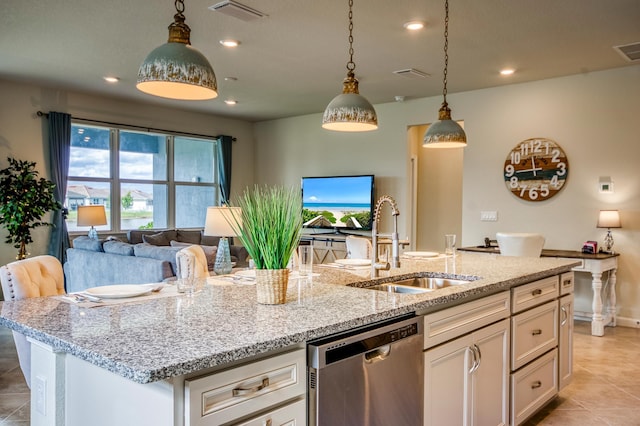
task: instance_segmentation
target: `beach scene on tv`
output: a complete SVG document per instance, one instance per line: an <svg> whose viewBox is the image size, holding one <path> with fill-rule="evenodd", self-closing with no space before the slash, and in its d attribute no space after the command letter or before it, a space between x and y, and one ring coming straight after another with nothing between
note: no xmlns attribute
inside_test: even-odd
<svg viewBox="0 0 640 426"><path fill-rule="evenodd" d="M373 181L373 176L352 176L348 177L333 177L303 178L302 182L303 196L303 226L310 228L332 228L359 229L366 230L371 229L371 217Z"/></svg>

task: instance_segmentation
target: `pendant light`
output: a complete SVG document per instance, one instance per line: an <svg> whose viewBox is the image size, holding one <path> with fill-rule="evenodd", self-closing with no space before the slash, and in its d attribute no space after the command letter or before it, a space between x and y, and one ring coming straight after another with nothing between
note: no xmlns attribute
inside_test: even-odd
<svg viewBox="0 0 640 426"><path fill-rule="evenodd" d="M204 55L190 45L190 28L185 22L183 0L175 0L175 7L177 12L174 16L174 22L169 25L169 37L167 43L153 50L146 58L140 67L138 72L137 89L148 94L165 98L187 100L201 100L212 99L218 96L216 78L212 67Z"/></svg>
<svg viewBox="0 0 640 426"><path fill-rule="evenodd" d="M368 100L359 94L358 85L358 81L355 77L355 64L353 60L354 49L353 48L353 15L352 10L353 4L353 0L349 0L349 61L346 67L348 71L347 76L343 82L343 91L331 101L324 111L322 128L330 130L349 132L368 131L377 129L378 125L377 120L377 115L373 106Z"/></svg>
<svg viewBox="0 0 640 426"><path fill-rule="evenodd" d="M434 148L451 148L464 147L467 145L465 132L459 124L451 119L451 111L446 101L447 87L448 57L448 35L449 9L448 0L445 0L445 29L444 33L445 39L444 48L445 58L445 62L443 84L443 102L439 112L439 120L431 125L425 134L423 142L423 147Z"/></svg>

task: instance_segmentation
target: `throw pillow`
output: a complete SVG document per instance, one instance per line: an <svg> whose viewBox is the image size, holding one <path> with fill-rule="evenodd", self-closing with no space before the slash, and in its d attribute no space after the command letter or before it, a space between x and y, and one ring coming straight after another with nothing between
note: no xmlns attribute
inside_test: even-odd
<svg viewBox="0 0 640 426"><path fill-rule="evenodd" d="M158 232L160 233L147 235L143 234L142 237L143 242L149 244L157 246L170 246L170 239L167 233L163 232Z"/></svg>
<svg viewBox="0 0 640 426"><path fill-rule="evenodd" d="M177 237L174 239L180 242L195 244L201 244L201 238L200 231L196 230L177 230Z"/></svg>
<svg viewBox="0 0 640 426"><path fill-rule="evenodd" d="M176 247L160 247L144 243L139 243L134 246L134 256L140 257L151 258L170 262L175 276L177 268L176 263L176 253L182 248Z"/></svg>
<svg viewBox="0 0 640 426"><path fill-rule="evenodd" d="M87 236L79 236L73 240L73 248L86 250L91 251L99 252L103 252L102 241L97 239L92 239Z"/></svg>
<svg viewBox="0 0 640 426"><path fill-rule="evenodd" d="M134 256L134 246L130 244L119 241L106 241L103 245L103 249L105 253L109 253L121 255L126 256Z"/></svg>
<svg viewBox="0 0 640 426"><path fill-rule="evenodd" d="M201 245L207 259L208 270L212 271L214 265L217 252L217 246L207 246ZM186 243L173 240L169 243L173 247L177 247L182 248L187 247L193 245L193 244Z"/></svg>

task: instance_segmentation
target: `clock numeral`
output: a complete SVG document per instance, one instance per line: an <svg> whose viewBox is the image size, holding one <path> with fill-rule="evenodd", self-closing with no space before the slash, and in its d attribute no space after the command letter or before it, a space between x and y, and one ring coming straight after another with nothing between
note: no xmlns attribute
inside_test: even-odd
<svg viewBox="0 0 640 426"><path fill-rule="evenodd" d="M538 198L539 194L538 189L534 187L533 187L529 189L529 198L532 200L534 200Z"/></svg>
<svg viewBox="0 0 640 426"><path fill-rule="evenodd" d="M505 175L506 177L510 177L514 175L515 171L515 169L513 165L510 164L505 167Z"/></svg>
<svg viewBox="0 0 640 426"><path fill-rule="evenodd" d="M551 185L557 188L561 185L559 185L559 180L557 175L554 175L551 179Z"/></svg>
<svg viewBox="0 0 640 426"><path fill-rule="evenodd" d="M527 156L529 152L529 144L526 143L522 143L520 147L520 151L522 156Z"/></svg>
<svg viewBox="0 0 640 426"><path fill-rule="evenodd" d="M542 141L538 140L536 140L532 142L536 146L533 148L533 152L536 153L540 153L541 151Z"/></svg>
<svg viewBox="0 0 640 426"><path fill-rule="evenodd" d="M516 152L512 151L510 155L511 157L511 163L514 164L519 164L521 160L521 154L518 152Z"/></svg>
<svg viewBox="0 0 640 426"><path fill-rule="evenodd" d="M512 189L514 189L518 187L518 178L516 176L512 176L514 177L511 177L510 182L509 184Z"/></svg>
<svg viewBox="0 0 640 426"><path fill-rule="evenodd" d="M559 159L560 153L559 149L557 149L557 148L552 150L552 161L553 163L557 163L561 161Z"/></svg>
<svg viewBox="0 0 640 426"><path fill-rule="evenodd" d="M541 190L540 195L544 198L546 198L549 194L550 193L549 188L547 184L542 184L541 186Z"/></svg>
<svg viewBox="0 0 640 426"><path fill-rule="evenodd" d="M556 173L559 176L564 176L566 173L566 164L563 162L559 162L557 166L558 170Z"/></svg>

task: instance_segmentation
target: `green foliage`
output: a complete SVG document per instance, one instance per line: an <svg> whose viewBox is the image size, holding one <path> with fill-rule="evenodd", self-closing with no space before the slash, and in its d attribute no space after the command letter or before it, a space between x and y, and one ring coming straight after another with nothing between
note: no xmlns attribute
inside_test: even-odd
<svg viewBox="0 0 640 426"><path fill-rule="evenodd" d="M354 217L363 227L364 228L370 228L371 216L370 212L359 212L357 213L352 213L346 214L342 217L340 218L341 222L346 223L350 217Z"/></svg>
<svg viewBox="0 0 640 426"><path fill-rule="evenodd" d="M130 191L129 190L126 195L122 197L121 202L123 209L127 210L131 208L133 206L134 202L133 198Z"/></svg>
<svg viewBox="0 0 640 426"><path fill-rule="evenodd" d="M144 225L141 225L137 228L140 229L153 229L153 221L151 221Z"/></svg>
<svg viewBox="0 0 640 426"><path fill-rule="evenodd" d="M333 224L335 224L337 220L332 212L324 210L325 211L318 211L310 210L305 208L304 210L303 208L303 223L304 223L320 215L324 216L327 220Z"/></svg>
<svg viewBox="0 0 640 426"><path fill-rule="evenodd" d="M38 173L35 169L36 163L8 158L9 167L0 170L0 224L7 229L8 235L5 242L10 244L19 249L18 259L26 258L26 245L33 242L31 235L31 229L42 226L52 226L52 224L40 221L47 212L61 209L62 205L54 198L55 184L43 178L38 178Z"/></svg>
<svg viewBox="0 0 640 426"><path fill-rule="evenodd" d="M241 208L241 216L228 219L231 225L254 262L257 269L285 269L293 253L299 244L302 225L302 216L299 211L302 203L300 189L286 188L278 186L270 187L266 186L262 187L256 186L251 190L247 189L242 196L237 199L236 205Z"/></svg>

